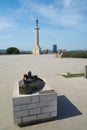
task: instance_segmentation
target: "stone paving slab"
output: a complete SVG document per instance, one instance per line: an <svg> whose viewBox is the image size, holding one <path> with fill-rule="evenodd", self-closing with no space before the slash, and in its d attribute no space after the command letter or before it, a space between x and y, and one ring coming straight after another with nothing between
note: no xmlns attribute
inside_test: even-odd
<svg viewBox="0 0 87 130"><path fill-rule="evenodd" d="M76 73L80 73L84 72L84 66L87 65L87 59L82 59L66 58L58 59L53 55L7 55L3 56L0 56L0 130L21 130L19 129L26 130L75 130L87 130L87 80L83 77L80 78L66 79L60 75L62 74L66 74L67 72ZM13 118L12 103L12 96L14 85L15 82L23 78L23 74L28 72L30 69L34 75L38 74L39 77L46 79L51 88L56 90L58 94L58 104L59 106L58 111L59 115L52 121L50 121L38 124L28 126L24 127L21 128L15 125L14 124Z"/></svg>

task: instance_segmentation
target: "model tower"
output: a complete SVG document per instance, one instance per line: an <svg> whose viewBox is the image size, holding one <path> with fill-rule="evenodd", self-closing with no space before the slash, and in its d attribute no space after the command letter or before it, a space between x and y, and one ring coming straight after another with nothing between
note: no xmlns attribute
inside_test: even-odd
<svg viewBox="0 0 87 130"><path fill-rule="evenodd" d="M41 54L41 49L39 45L39 30L38 23L38 19L36 19L36 23L35 32L35 45L33 50L33 54Z"/></svg>

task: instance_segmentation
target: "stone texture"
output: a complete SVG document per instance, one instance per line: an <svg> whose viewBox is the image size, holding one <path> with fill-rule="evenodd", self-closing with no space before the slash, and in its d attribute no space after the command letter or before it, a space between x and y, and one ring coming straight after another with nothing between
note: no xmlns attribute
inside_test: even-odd
<svg viewBox="0 0 87 130"><path fill-rule="evenodd" d="M39 108L35 108L37 109L32 109L29 111L30 115L38 114L41 113L41 109Z"/></svg>
<svg viewBox="0 0 87 130"><path fill-rule="evenodd" d="M51 118L57 115L57 93L55 91L48 89L44 91L40 93L25 95L19 94L19 86L20 85L16 84L15 90L12 101L13 101L13 109L14 123L17 124L21 124L33 121L37 120L36 121L43 119L46 119ZM46 89L46 85L45 88Z"/></svg>
<svg viewBox="0 0 87 130"><path fill-rule="evenodd" d="M31 104L27 105L21 105L20 111L21 110L27 110L35 108L37 108L37 104Z"/></svg>
<svg viewBox="0 0 87 130"><path fill-rule="evenodd" d="M40 99L41 103L43 101L49 101L54 100L58 97L57 96L56 94L43 94L45 95L40 95Z"/></svg>
<svg viewBox="0 0 87 130"><path fill-rule="evenodd" d="M57 111L57 107L55 106L49 106L47 107L43 107L42 109L42 113L48 112Z"/></svg>
<svg viewBox="0 0 87 130"><path fill-rule="evenodd" d="M29 113L27 109L26 111L22 111L14 112L14 118L24 117L25 116L29 115Z"/></svg>
<svg viewBox="0 0 87 130"><path fill-rule="evenodd" d="M30 96L28 97L23 97L19 98L21 97L15 98L13 98L13 105L18 105L31 103L31 97Z"/></svg>
<svg viewBox="0 0 87 130"><path fill-rule="evenodd" d="M51 104L51 102L43 101L45 102L41 102L36 105L39 107L44 107L52 105Z"/></svg>
<svg viewBox="0 0 87 130"><path fill-rule="evenodd" d="M21 110L21 106L19 104L18 106L14 106L13 109L14 113L16 111L20 111Z"/></svg>
<svg viewBox="0 0 87 130"><path fill-rule="evenodd" d="M40 114L37 116L38 120L42 119L51 118L51 115L48 111L48 113Z"/></svg>
<svg viewBox="0 0 87 130"><path fill-rule="evenodd" d="M53 100L55 101L51 101L51 106L57 106L57 100Z"/></svg>
<svg viewBox="0 0 87 130"><path fill-rule="evenodd" d="M33 120L33 121L37 119L37 116L35 115L33 116L23 117L23 121L24 123L29 122Z"/></svg>
<svg viewBox="0 0 87 130"><path fill-rule="evenodd" d="M32 103L38 103L40 99L39 100L39 95L35 96L32 96Z"/></svg>
<svg viewBox="0 0 87 130"><path fill-rule="evenodd" d="M57 115L57 111L53 111L52 113L51 111L51 117L56 117Z"/></svg>

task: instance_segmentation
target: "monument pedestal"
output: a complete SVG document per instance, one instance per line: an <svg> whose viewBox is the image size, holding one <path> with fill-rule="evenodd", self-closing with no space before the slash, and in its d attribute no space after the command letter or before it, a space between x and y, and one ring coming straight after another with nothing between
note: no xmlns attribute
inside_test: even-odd
<svg viewBox="0 0 87 130"><path fill-rule="evenodd" d="M37 46L38 47L35 46L33 50L33 54L41 54L41 48Z"/></svg>
<svg viewBox="0 0 87 130"><path fill-rule="evenodd" d="M22 125L38 123L42 121L50 120L57 116L57 92L56 94L55 90L50 89L50 88L47 84L46 82L45 85L43 89L38 91L35 92L37 93L27 94L20 94L20 87L22 87L22 85L20 81L18 82L16 82L14 90L12 99L13 107L13 113L14 123L17 124L21 126Z"/></svg>

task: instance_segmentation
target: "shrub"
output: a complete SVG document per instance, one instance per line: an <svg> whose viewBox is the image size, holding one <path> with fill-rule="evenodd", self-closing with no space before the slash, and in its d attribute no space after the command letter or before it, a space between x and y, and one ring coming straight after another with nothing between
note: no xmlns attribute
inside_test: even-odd
<svg viewBox="0 0 87 130"><path fill-rule="evenodd" d="M67 57L76 58L87 58L87 51L67 51L63 53L63 57Z"/></svg>

